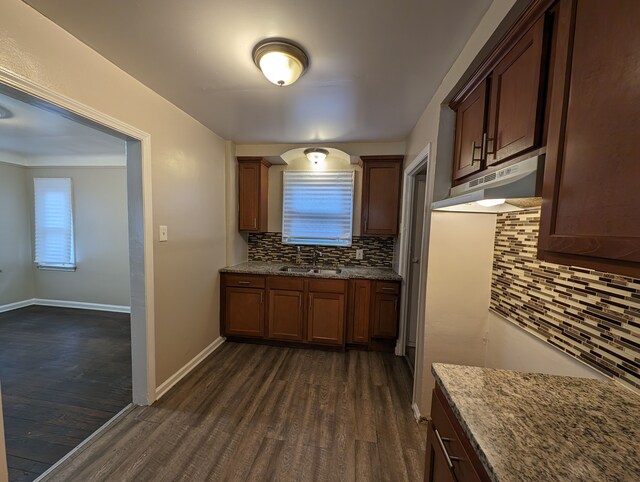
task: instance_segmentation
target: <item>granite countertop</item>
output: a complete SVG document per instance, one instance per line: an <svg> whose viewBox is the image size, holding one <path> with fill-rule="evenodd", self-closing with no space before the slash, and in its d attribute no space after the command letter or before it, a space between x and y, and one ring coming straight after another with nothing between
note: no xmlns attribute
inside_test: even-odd
<svg viewBox="0 0 640 482"><path fill-rule="evenodd" d="M279 271L286 266L296 266L292 263L276 263L254 262L247 262L221 269L220 272L227 273L288 276L316 278L345 279L369 279L391 281L401 281L403 278L390 268L350 267L340 267L341 272L337 274L325 274L293 273ZM317 267L322 268L322 266Z"/></svg>
<svg viewBox="0 0 640 482"><path fill-rule="evenodd" d="M501 482L512 481L640 481L640 396L613 382L606 381L443 364L433 364L432 370L457 418L492 480Z"/></svg>

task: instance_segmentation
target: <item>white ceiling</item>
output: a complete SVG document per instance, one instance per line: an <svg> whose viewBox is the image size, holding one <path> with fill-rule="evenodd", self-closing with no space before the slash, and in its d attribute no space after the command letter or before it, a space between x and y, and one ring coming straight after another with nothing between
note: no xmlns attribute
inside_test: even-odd
<svg viewBox="0 0 640 482"><path fill-rule="evenodd" d="M0 106L12 113L11 117L0 119L0 161L7 160L9 155L12 161L27 165L51 164L55 158L55 164L61 163L70 165L89 164L111 165L115 163L122 166L125 162L125 141L93 128L79 123L60 114L22 101L0 93Z"/></svg>
<svg viewBox="0 0 640 482"><path fill-rule="evenodd" d="M492 0L109 0L24 0L29 4L223 137L241 143L298 143L402 140L406 137ZM296 84L282 88L270 84L253 64L251 53L253 46L261 39L275 36L289 38L300 43L310 55L310 69Z"/></svg>

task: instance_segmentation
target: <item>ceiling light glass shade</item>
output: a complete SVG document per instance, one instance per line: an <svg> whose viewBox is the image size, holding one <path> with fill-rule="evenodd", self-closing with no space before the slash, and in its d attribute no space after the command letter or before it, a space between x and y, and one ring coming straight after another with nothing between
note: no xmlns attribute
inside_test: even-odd
<svg viewBox="0 0 640 482"><path fill-rule="evenodd" d="M309 160L315 164L316 164L325 160L329 152L325 149L321 148L309 148L305 149L304 153Z"/></svg>
<svg viewBox="0 0 640 482"><path fill-rule="evenodd" d="M261 42L254 47L253 54L254 61L269 81L279 86L285 86L294 83L306 70L308 66L308 56L301 48L290 41L281 39L268 39Z"/></svg>
<svg viewBox="0 0 640 482"><path fill-rule="evenodd" d="M506 199L502 198L503 199L490 199L480 200L476 201L477 204L484 207L488 207L500 205L505 203Z"/></svg>

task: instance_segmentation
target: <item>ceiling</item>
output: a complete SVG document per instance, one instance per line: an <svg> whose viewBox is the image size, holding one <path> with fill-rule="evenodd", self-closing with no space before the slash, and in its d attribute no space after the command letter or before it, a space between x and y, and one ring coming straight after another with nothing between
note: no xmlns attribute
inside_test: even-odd
<svg viewBox="0 0 640 482"><path fill-rule="evenodd" d="M27 165L38 165L43 162L43 158L58 159L69 158L69 165L83 163L94 165L95 161L101 165L114 163L114 159L119 159L119 164L124 164L125 154L125 141L65 117L59 113L42 108L0 93L0 112L10 111L9 117L3 118L0 114L0 161L11 156L12 161Z"/></svg>
<svg viewBox="0 0 640 482"><path fill-rule="evenodd" d="M29 4L120 67L225 138L240 143L300 143L404 140L415 123L492 0L161 0L24 0ZM286 87L278 87L268 82L254 65L251 56L252 46L265 37L286 37L300 43L310 55L310 69L296 84Z"/></svg>

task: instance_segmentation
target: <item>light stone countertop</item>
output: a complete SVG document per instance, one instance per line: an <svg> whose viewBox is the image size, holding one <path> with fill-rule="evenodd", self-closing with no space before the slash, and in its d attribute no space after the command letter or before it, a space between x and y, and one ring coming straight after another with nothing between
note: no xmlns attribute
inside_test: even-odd
<svg viewBox="0 0 640 482"><path fill-rule="evenodd" d="M640 396L614 382L435 363L432 370L458 420L492 480L497 482L554 481L621 481L640 482Z"/></svg>
<svg viewBox="0 0 640 482"><path fill-rule="evenodd" d="M401 281L403 278L390 268L348 267L340 267L341 271L339 274L320 274L298 273L292 273L280 271L284 266L296 266L292 263L276 263L254 262L246 262L240 264L224 268L219 271L222 273L231 273L246 274L288 276L316 278L345 279L366 279L390 281ZM322 269L322 266L317 267Z"/></svg>

